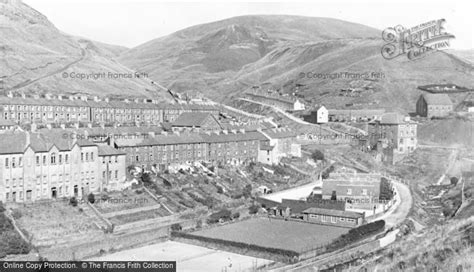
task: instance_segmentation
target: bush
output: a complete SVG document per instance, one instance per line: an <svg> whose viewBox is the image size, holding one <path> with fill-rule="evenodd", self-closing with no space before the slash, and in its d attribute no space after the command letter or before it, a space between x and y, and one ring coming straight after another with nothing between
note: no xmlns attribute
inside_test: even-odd
<svg viewBox="0 0 474 272"><path fill-rule="evenodd" d="M5 209L2 201L0 201L0 213L2 213L7 209Z"/></svg>
<svg viewBox="0 0 474 272"><path fill-rule="evenodd" d="M201 219L199 219L198 221L197 219L196 225L196 229L198 229L202 228L202 224L203 224Z"/></svg>
<svg viewBox="0 0 474 272"><path fill-rule="evenodd" d="M76 207L78 205L78 201L77 201L76 197L71 197L69 202L71 206L72 205L74 207Z"/></svg>
<svg viewBox="0 0 474 272"><path fill-rule="evenodd" d="M379 199L382 200L389 200L393 199L393 190L392 190L390 182L385 178L382 177L381 179L380 188L380 194Z"/></svg>
<svg viewBox="0 0 474 272"><path fill-rule="evenodd" d="M349 232L335 239L327 248L328 251L336 250L344 247L350 244L363 239L371 235L383 230L385 226L385 220L379 220L368 224L360 226L356 228L349 230Z"/></svg>
<svg viewBox="0 0 474 272"><path fill-rule="evenodd" d="M217 193L222 194L224 193L223 188L220 186L216 186L217 188Z"/></svg>
<svg viewBox="0 0 474 272"><path fill-rule="evenodd" d="M458 182L459 181L457 177L451 177L450 179L451 185L452 185L456 186Z"/></svg>
<svg viewBox="0 0 474 272"><path fill-rule="evenodd" d="M311 157L314 161L323 160L324 160L324 153L319 150L314 150L312 154L311 153Z"/></svg>
<svg viewBox="0 0 474 272"><path fill-rule="evenodd" d="M251 195L252 188L251 184L247 184L244 188L242 193L245 198L249 198Z"/></svg>
<svg viewBox="0 0 474 272"><path fill-rule="evenodd" d="M173 224L171 226L171 230L174 231L180 231L182 230L182 226L178 223Z"/></svg>
<svg viewBox="0 0 474 272"><path fill-rule="evenodd" d="M232 219L238 219L240 217L240 213L238 212L234 212L236 213L232 214Z"/></svg>
<svg viewBox="0 0 474 272"><path fill-rule="evenodd" d="M89 203L94 204L95 202L95 197L93 193L90 193L87 198Z"/></svg>
<svg viewBox="0 0 474 272"><path fill-rule="evenodd" d="M249 207L249 214L254 214L258 213L258 212L260 208L258 205L253 205Z"/></svg>
<svg viewBox="0 0 474 272"><path fill-rule="evenodd" d="M219 211L210 215L206 222L209 224L213 224L219 222L222 218L222 220L227 221L231 219L231 211L230 211L226 209L223 209Z"/></svg>

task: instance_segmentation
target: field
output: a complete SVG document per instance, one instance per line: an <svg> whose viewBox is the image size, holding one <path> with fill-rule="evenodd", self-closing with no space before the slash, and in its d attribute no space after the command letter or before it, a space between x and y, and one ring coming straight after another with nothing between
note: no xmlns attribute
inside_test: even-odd
<svg viewBox="0 0 474 272"><path fill-rule="evenodd" d="M91 261L119 261L123 260L136 261L177 261L177 271L240 271L249 270L271 262L270 261L223 251L210 249L203 247L171 241L167 242L151 245L119 252L93 259Z"/></svg>
<svg viewBox="0 0 474 272"><path fill-rule="evenodd" d="M282 249L291 250L301 252L326 244L343 234L348 232L347 228L334 227L300 222L279 220L280 219L256 218L231 224L194 232L191 234L207 237L258 245L258 246Z"/></svg>

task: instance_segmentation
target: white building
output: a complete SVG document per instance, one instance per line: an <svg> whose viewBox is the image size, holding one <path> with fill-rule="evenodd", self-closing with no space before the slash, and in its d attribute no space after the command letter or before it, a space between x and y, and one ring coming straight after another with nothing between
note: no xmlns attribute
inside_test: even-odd
<svg viewBox="0 0 474 272"><path fill-rule="evenodd" d="M325 123L329 122L328 121L328 113L329 113L327 109L323 106L322 106L317 110L316 115L316 120L318 124Z"/></svg>

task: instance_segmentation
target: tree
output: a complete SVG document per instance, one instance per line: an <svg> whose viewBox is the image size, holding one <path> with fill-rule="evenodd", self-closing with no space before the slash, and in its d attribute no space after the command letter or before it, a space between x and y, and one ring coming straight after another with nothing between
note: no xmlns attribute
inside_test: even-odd
<svg viewBox="0 0 474 272"><path fill-rule="evenodd" d="M324 153L319 150L314 150L312 154L311 153L311 157L314 161L323 160L324 160Z"/></svg>
<svg viewBox="0 0 474 272"><path fill-rule="evenodd" d="M259 206L257 205L253 205L249 207L249 214L256 214L258 212L259 208Z"/></svg>
<svg viewBox="0 0 474 272"><path fill-rule="evenodd" d="M244 188L242 193L245 198L247 198L251 196L252 187L251 184L247 184Z"/></svg>
<svg viewBox="0 0 474 272"><path fill-rule="evenodd" d="M70 200L69 204L70 203L73 207L76 207L78 204L78 202L76 198L75 197L71 197Z"/></svg>
<svg viewBox="0 0 474 272"><path fill-rule="evenodd" d="M451 185L452 185L456 186L458 182L459 181L457 177L451 177L450 179Z"/></svg>
<svg viewBox="0 0 474 272"><path fill-rule="evenodd" d="M95 197L93 193L90 193L87 198L89 203L94 204L95 202Z"/></svg>
<svg viewBox="0 0 474 272"><path fill-rule="evenodd" d="M5 210L4 206L2 201L0 201L0 213L4 212Z"/></svg>
<svg viewBox="0 0 474 272"><path fill-rule="evenodd" d="M336 191L332 191L331 200L335 201L336 199L337 201L337 196Z"/></svg>
<svg viewBox="0 0 474 272"><path fill-rule="evenodd" d="M182 230L182 226L178 223L173 224L171 226L171 230L174 231L180 231Z"/></svg>

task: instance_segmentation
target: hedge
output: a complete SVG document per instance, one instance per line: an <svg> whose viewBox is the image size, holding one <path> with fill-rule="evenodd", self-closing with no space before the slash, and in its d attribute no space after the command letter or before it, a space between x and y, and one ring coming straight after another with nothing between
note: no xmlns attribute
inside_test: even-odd
<svg viewBox="0 0 474 272"><path fill-rule="evenodd" d="M175 237L188 239L199 240L197 241L207 242L224 245L225 246L231 246L248 250L260 251L267 252L272 254L276 254L291 258L298 257L299 253L295 251L276 248L267 247L250 244L241 242L225 240L215 238L205 237L183 232L171 231L171 235Z"/></svg>
<svg viewBox="0 0 474 272"><path fill-rule="evenodd" d="M342 235L334 240L334 241L326 247L328 251L336 250L344 247L350 244L360 240L383 230L385 226L385 220L379 220L368 224L360 226L356 228L352 229L347 233Z"/></svg>

